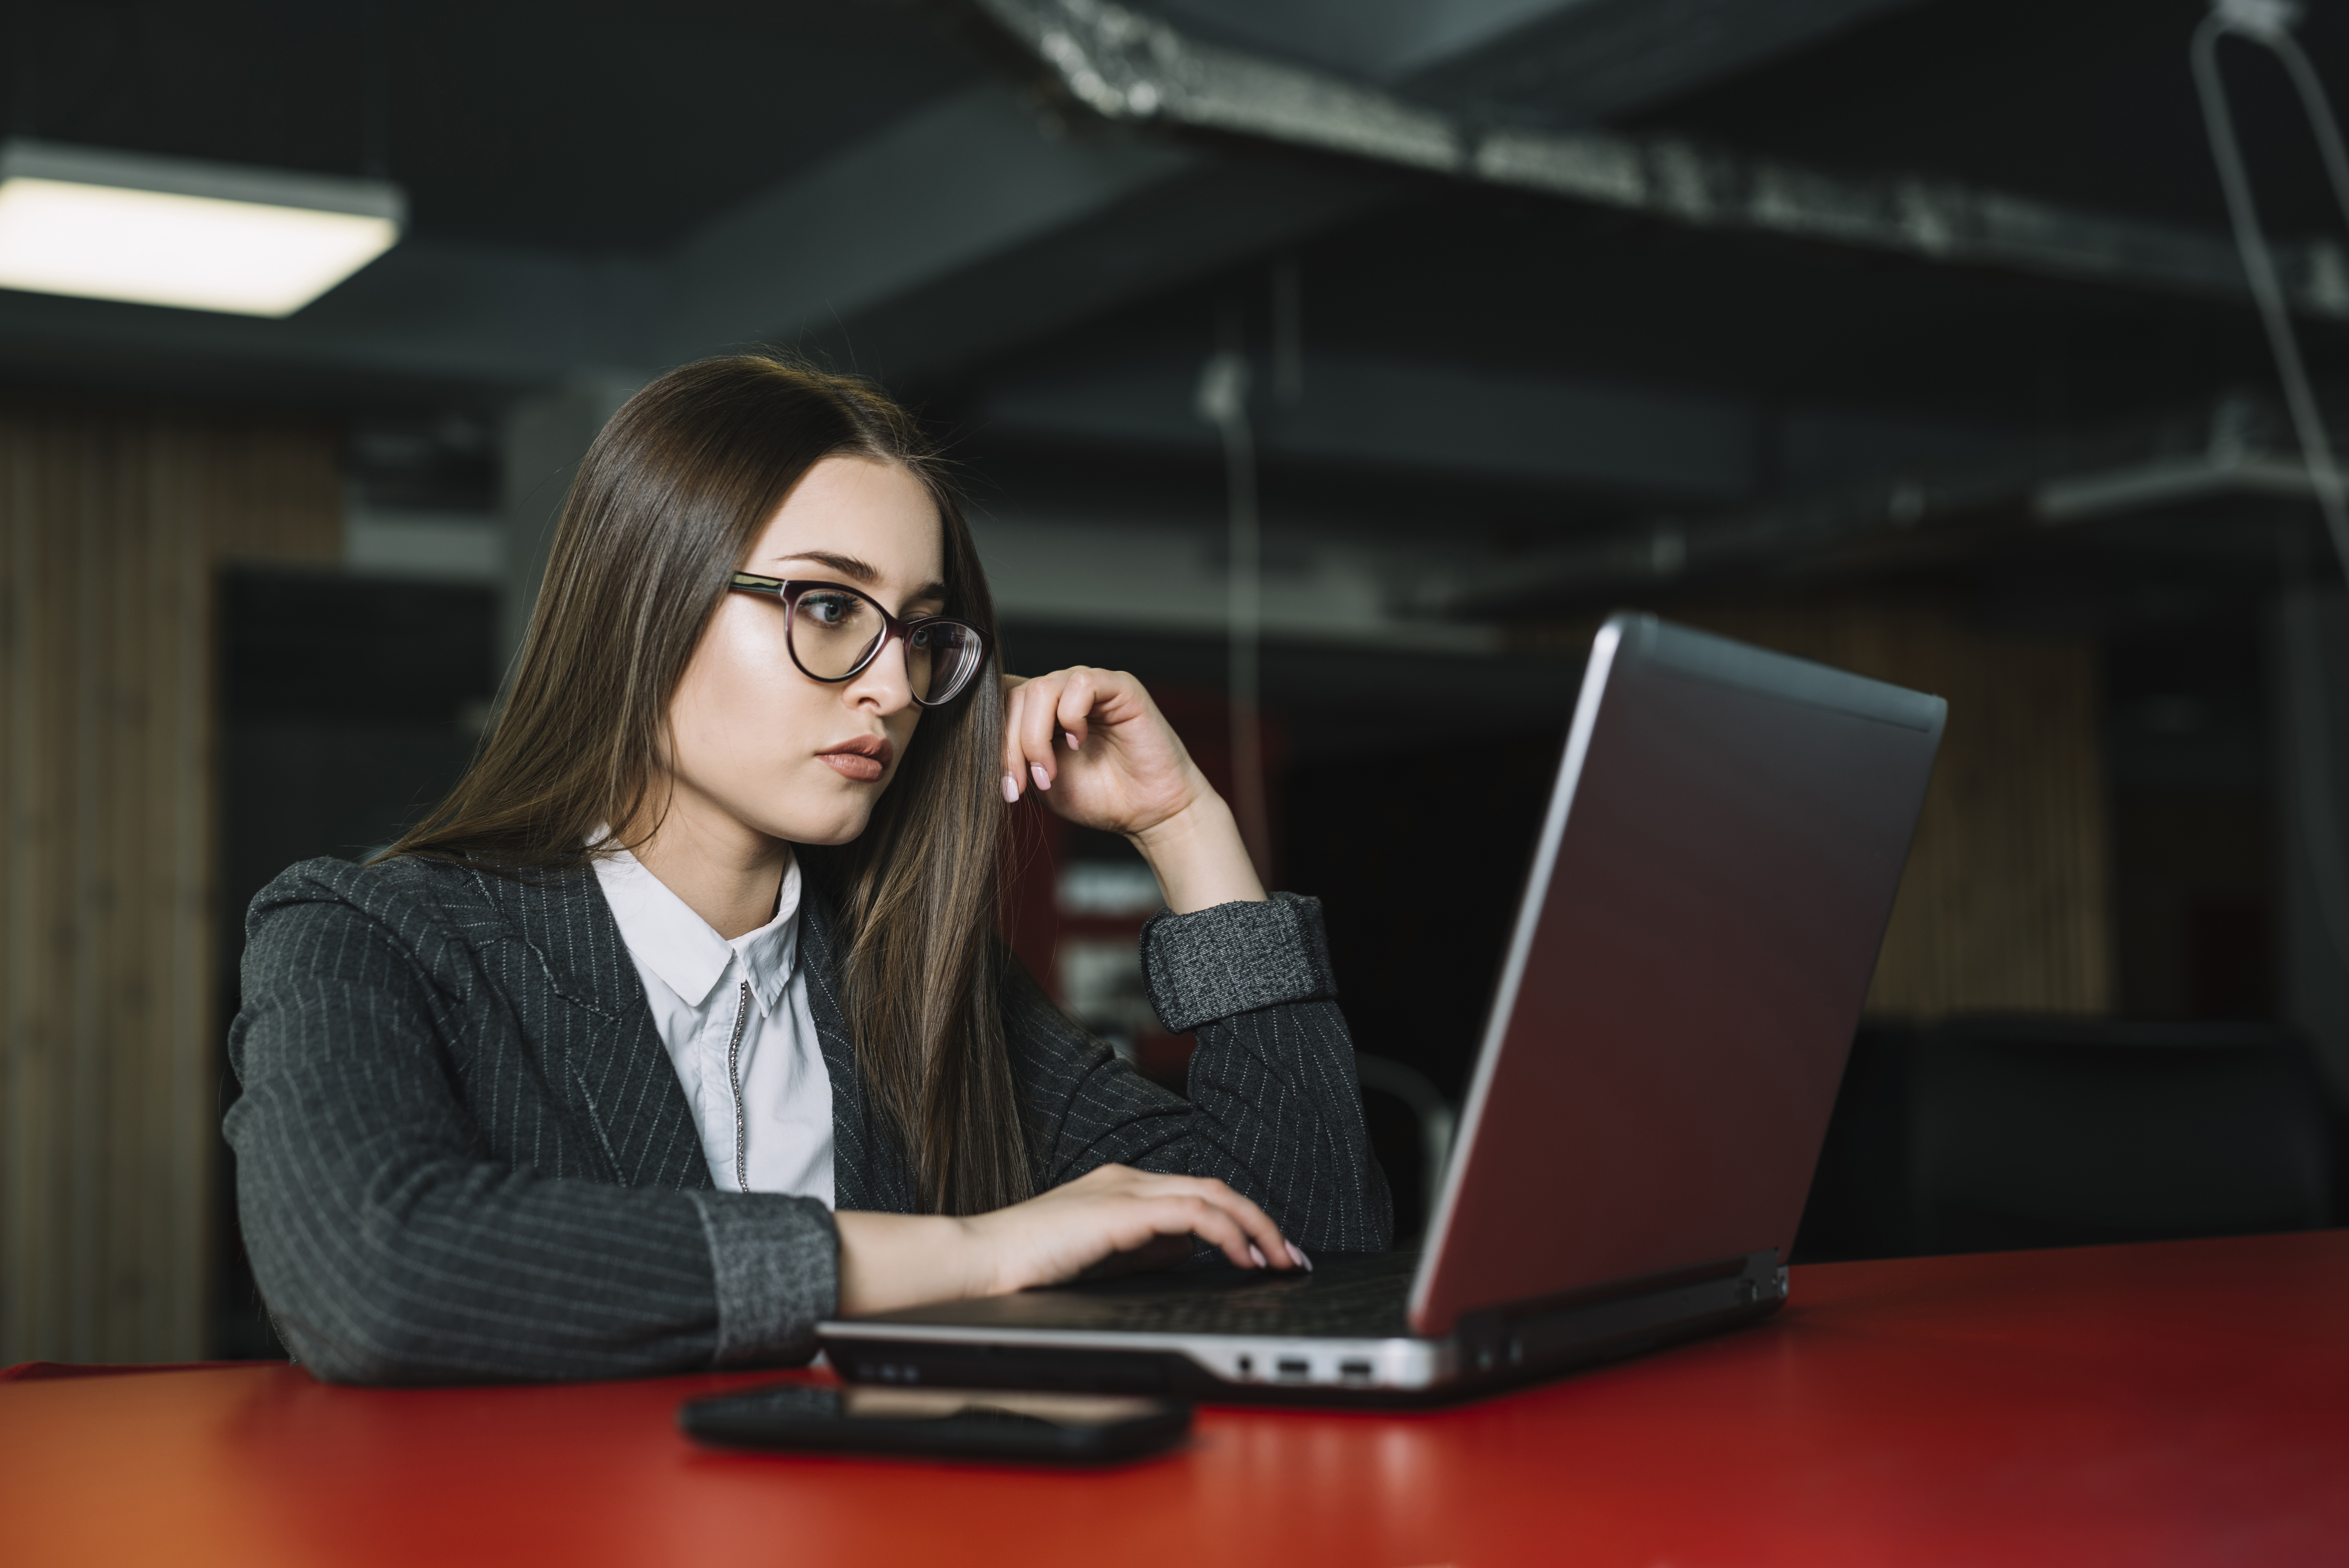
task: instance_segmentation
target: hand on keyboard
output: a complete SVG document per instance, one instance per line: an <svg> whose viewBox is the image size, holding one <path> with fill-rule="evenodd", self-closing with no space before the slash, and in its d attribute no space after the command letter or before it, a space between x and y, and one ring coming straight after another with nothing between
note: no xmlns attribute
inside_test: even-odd
<svg viewBox="0 0 2349 1568"><path fill-rule="evenodd" d="M1195 1235L1243 1270L1310 1270L1311 1264L1257 1204L1216 1179L1154 1173L1112 1164L1018 1204L973 1217L913 1216L843 1210L835 1217L840 1243L840 1307L851 1315L1064 1283L1112 1258L1143 1252L1172 1237L1179 1253Z"/></svg>

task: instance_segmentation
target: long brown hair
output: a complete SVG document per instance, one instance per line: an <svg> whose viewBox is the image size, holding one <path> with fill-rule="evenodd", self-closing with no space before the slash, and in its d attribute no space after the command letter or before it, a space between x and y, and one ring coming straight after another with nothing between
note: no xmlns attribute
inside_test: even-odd
<svg viewBox="0 0 2349 1568"><path fill-rule="evenodd" d="M833 896L843 923L843 1002L865 1088L905 1145L925 1210L972 1214L1020 1200L1034 1190L999 1010L1001 952L996 934L1003 803L998 790L1002 726L992 602L957 496L912 418L872 384L758 356L707 359L662 376L631 398L597 436L572 483L508 698L475 760L447 799L388 852L460 860L509 875L575 869L617 844L598 827L659 820L662 743L673 695L732 573L797 481L823 458L852 454L899 465L924 483L936 501L943 536L947 611L988 634L989 663L957 702L927 712L864 833L846 847L799 851L807 874Z"/></svg>

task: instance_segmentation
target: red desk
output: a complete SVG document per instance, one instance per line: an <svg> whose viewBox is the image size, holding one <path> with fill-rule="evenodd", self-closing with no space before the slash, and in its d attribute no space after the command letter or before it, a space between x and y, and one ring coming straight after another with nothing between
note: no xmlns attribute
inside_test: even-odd
<svg viewBox="0 0 2349 1568"><path fill-rule="evenodd" d="M760 1380L739 1376L547 1387L371 1391L322 1386L289 1367L181 1370L0 1384L0 1559L16 1568L54 1563L973 1563L1461 1564L2065 1564L2349 1563L2349 1231L2309 1235L1801 1268L1781 1317L1760 1328L1464 1408L1404 1416L1210 1408L1186 1452L1111 1472L1084 1474L727 1454L697 1449L675 1433L671 1412L683 1396Z"/></svg>

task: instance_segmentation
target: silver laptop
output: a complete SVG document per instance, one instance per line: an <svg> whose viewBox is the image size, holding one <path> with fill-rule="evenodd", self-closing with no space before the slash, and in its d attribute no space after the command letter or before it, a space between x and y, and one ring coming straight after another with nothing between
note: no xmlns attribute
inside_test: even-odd
<svg viewBox="0 0 2349 1568"><path fill-rule="evenodd" d="M1481 1047L1457 1143L1419 1249L1319 1260L1312 1274L1270 1277L1218 1264L827 1322L820 1333L832 1365L854 1381L1161 1393L1202 1398L1412 1402L1461 1396L1757 1320L1784 1303L1790 1249L1940 739L1943 700L1630 614L1616 614L1598 632Z"/></svg>

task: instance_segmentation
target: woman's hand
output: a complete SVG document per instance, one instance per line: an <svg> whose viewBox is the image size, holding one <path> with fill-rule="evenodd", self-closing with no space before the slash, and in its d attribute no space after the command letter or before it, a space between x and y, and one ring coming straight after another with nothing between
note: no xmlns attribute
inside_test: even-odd
<svg viewBox="0 0 2349 1568"><path fill-rule="evenodd" d="M861 1314L1067 1282L1093 1266L1150 1247L1161 1238L1199 1236L1241 1268L1310 1269L1306 1254L1287 1241L1264 1211L1218 1180L1154 1173L1111 1164L1023 1202L981 1215L959 1218L842 1212L835 1216L840 1238L840 1310Z"/></svg>
<svg viewBox="0 0 2349 1568"><path fill-rule="evenodd" d="M1262 902L1266 895L1226 803L1214 790L1139 682L1125 673L1077 666L1031 679L1004 676L1005 726L1003 789L1013 802L1032 786L1058 815L1081 826L1124 834L1151 863L1170 908L1180 914L1229 902Z"/></svg>
<svg viewBox="0 0 2349 1568"><path fill-rule="evenodd" d="M1077 666L1034 678L1002 676L1005 708L1004 772L1006 799L1015 800L1031 786L1043 792L1055 813L1081 826L1134 836L1158 826L1215 792L1140 683L1126 673Z"/></svg>

